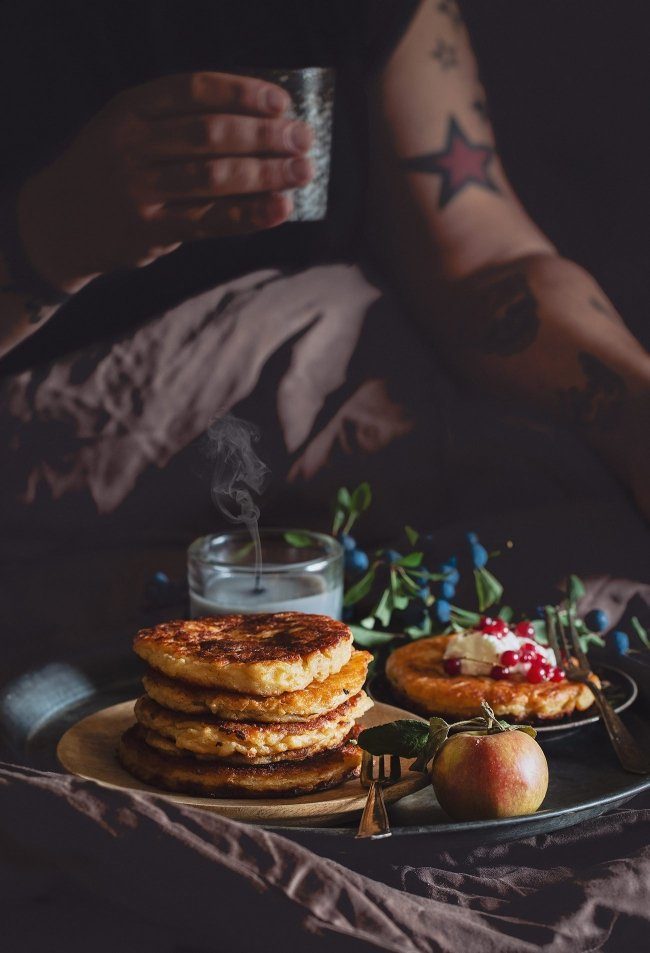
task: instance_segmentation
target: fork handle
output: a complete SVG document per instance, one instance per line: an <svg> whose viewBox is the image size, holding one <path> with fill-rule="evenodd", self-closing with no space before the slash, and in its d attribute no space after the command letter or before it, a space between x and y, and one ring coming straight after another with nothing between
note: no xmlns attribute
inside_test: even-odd
<svg viewBox="0 0 650 953"><path fill-rule="evenodd" d="M618 715L613 709L603 691L588 680L584 680L593 694L601 717L609 736L616 754L623 768L629 772L646 775L650 773L650 754L642 751Z"/></svg>
<svg viewBox="0 0 650 953"><path fill-rule="evenodd" d="M356 837L361 838L379 838L391 836L391 832L381 783L372 780Z"/></svg>

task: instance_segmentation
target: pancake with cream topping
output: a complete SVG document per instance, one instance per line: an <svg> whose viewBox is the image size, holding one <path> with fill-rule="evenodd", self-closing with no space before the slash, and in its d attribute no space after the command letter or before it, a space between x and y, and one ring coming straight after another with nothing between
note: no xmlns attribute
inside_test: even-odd
<svg viewBox="0 0 650 953"><path fill-rule="evenodd" d="M411 642L393 651L386 662L386 675L396 696L415 712L425 715L446 715L462 718L470 718L482 714L481 701L485 700L498 717L506 717L519 721L534 718L551 721L587 709L594 703L593 695L587 686L566 680L559 682L546 681L534 684L522 680L498 679L477 675L448 675L443 668L443 657L451 636L435 636ZM594 682L599 684L597 677L593 676Z"/></svg>

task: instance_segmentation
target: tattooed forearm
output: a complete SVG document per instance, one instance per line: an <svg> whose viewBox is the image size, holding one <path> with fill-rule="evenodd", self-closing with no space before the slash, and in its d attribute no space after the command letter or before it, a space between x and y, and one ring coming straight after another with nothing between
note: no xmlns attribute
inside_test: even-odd
<svg viewBox="0 0 650 953"><path fill-rule="evenodd" d="M441 38L437 42L435 47L431 52L431 57L437 61L443 71L455 68L459 63L457 51L456 47L452 44L448 43Z"/></svg>
<svg viewBox="0 0 650 953"><path fill-rule="evenodd" d="M461 27L463 23L462 15L458 6L455 0L438 0L436 7L439 12L447 16L455 27Z"/></svg>
<svg viewBox="0 0 650 953"><path fill-rule="evenodd" d="M451 117L449 123L446 143L442 150L413 157L403 159L401 163L403 168L408 171L441 176L441 188L437 206L442 209L469 185L474 184L497 194L500 190L492 177L489 168L495 156L494 147L471 142L465 135L455 118Z"/></svg>
<svg viewBox="0 0 650 953"><path fill-rule="evenodd" d="M621 418L626 390L625 383L619 374L608 367L595 356L585 352L579 352L578 359L587 382L586 388L573 387L560 394L561 405L571 425L582 428L592 428L602 431L611 431L617 427Z"/></svg>

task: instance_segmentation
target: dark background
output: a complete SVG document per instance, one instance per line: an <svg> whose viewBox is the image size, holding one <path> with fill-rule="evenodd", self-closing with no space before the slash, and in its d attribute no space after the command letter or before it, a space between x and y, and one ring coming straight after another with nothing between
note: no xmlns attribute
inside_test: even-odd
<svg viewBox="0 0 650 953"><path fill-rule="evenodd" d="M474 42L503 160L513 185L532 217L556 244L560 252L591 271L645 345L650 346L648 263L650 259L648 109L650 96L649 15L647 3L628 0L460 0Z"/></svg>

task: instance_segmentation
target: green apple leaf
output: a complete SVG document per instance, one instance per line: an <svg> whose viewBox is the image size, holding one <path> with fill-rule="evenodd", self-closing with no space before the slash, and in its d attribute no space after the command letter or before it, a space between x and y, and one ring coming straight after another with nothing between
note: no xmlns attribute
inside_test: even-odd
<svg viewBox="0 0 650 953"><path fill-rule="evenodd" d="M429 740L430 732L429 724L421 721L403 719L363 730L358 737L358 746L374 755L393 754L408 758L417 758L425 749Z"/></svg>

